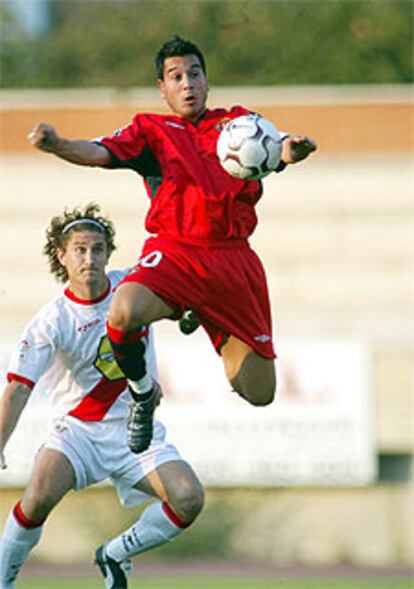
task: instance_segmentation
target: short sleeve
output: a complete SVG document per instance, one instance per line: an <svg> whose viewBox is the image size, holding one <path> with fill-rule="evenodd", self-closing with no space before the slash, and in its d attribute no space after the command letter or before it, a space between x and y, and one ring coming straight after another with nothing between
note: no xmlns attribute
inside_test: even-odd
<svg viewBox="0 0 414 589"><path fill-rule="evenodd" d="M134 160L140 156L144 150L146 145L145 137L140 120L140 115L135 115L131 123L118 130L111 135L101 137L93 140L94 142L104 146L109 151L112 156L112 160L108 167L128 167L128 163Z"/></svg>
<svg viewBox="0 0 414 589"><path fill-rule="evenodd" d="M32 386L36 384L42 375L48 368L52 362L57 345L57 336L55 326L41 315L36 317L25 329L20 340L13 353L8 367L7 376L9 381L15 379Z"/></svg>

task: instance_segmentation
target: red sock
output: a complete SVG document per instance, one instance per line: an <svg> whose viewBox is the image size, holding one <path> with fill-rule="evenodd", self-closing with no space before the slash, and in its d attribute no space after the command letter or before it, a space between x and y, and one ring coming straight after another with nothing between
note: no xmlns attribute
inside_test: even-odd
<svg viewBox="0 0 414 589"><path fill-rule="evenodd" d="M15 506L13 510L13 514L18 523L23 527L29 529L35 528L41 526L47 518L41 518L36 520L26 517L23 512L21 508L20 500Z"/></svg>
<svg viewBox="0 0 414 589"><path fill-rule="evenodd" d="M116 361L128 380L138 381L146 375L146 364L145 360L146 338L148 335L148 328L144 327L133 331L127 332L111 327L107 322L107 333Z"/></svg>

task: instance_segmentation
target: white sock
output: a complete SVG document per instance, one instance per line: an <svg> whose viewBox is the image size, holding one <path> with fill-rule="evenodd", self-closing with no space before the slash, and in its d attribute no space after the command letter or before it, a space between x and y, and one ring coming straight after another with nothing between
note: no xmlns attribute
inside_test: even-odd
<svg viewBox="0 0 414 589"><path fill-rule="evenodd" d="M18 523L13 513L10 513L6 521L0 543L0 589L14 589L14 582L21 567L24 563L33 547L38 543L43 529L43 525L33 528L26 528Z"/></svg>
<svg viewBox="0 0 414 589"><path fill-rule="evenodd" d="M128 380L128 384L137 395L144 394L150 391L153 387L153 381L150 375L147 374L138 381Z"/></svg>
<svg viewBox="0 0 414 589"><path fill-rule="evenodd" d="M118 562L120 562L136 554L143 552L172 540L178 535L184 531L185 525L181 527L172 521L171 517L166 514L162 502L158 501L148 506L143 512L138 520L127 530L115 538L109 541L106 546L106 554Z"/></svg>

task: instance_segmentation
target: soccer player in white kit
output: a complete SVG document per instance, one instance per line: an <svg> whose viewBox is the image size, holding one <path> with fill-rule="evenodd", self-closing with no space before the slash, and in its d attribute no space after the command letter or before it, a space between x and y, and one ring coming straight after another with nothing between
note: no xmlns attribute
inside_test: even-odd
<svg viewBox="0 0 414 589"><path fill-rule="evenodd" d="M203 507L203 490L201 484L188 463L181 458L176 448L165 441L165 427L156 420L151 446L140 454L133 454L127 444L127 418L130 398L125 379L114 359L106 333L106 316L114 290L127 271L105 271L106 266L114 247L114 229L110 220L100 215L98 205L90 204L53 218L46 233L47 241L44 252L48 258L51 272L61 282L67 282L63 292L40 310L26 328L8 369L8 382L0 401L0 469L7 468L4 450L35 385L40 382L53 398L55 414L51 429L38 453L27 488L7 519L0 542L0 589L14 589L17 575L32 549L38 542L47 516L68 491L80 489L109 478L116 487L122 504L129 507L155 497L136 522L122 534L106 542L96 550L95 561L104 576L106 589L122 589L127 587L127 576L131 568L130 557L172 540L194 521ZM152 333L148 331L147 361L153 376L157 379Z"/></svg>

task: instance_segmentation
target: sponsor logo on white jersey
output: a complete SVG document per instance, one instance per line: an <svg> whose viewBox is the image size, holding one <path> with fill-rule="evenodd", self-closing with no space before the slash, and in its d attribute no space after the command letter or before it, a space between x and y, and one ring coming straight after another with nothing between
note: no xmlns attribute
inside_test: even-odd
<svg viewBox="0 0 414 589"><path fill-rule="evenodd" d="M77 327L77 332L79 333L83 333L89 329L93 327L101 322L101 319L98 318L94 320L83 325Z"/></svg>

